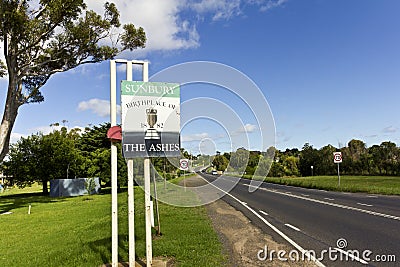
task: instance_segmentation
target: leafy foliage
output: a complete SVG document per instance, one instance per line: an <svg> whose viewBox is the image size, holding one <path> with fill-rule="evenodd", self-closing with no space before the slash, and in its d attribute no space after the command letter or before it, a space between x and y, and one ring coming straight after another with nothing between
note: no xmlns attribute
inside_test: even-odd
<svg viewBox="0 0 400 267"><path fill-rule="evenodd" d="M48 193L47 182L52 179L75 177L78 175L81 164L83 160L75 146L75 141L77 137L77 131L72 131L68 132L64 126L60 131L54 131L48 135L38 134L34 134L26 138L22 138L15 144L11 146L9 157L9 161L5 162L5 175L12 177L12 181L20 187L26 186L36 182L41 182L43 185L43 193Z"/></svg>
<svg viewBox="0 0 400 267"><path fill-rule="evenodd" d="M8 89L4 112L3 120L0 126L0 161L7 153L11 132L20 106L31 103L45 101L40 90L53 74L69 70L83 64L94 63L114 58L117 54L127 49L131 50L145 47L146 36L142 27L137 28L132 24L123 25L121 33L117 34L121 24L119 20L119 12L113 3L105 3L103 17L91 10L86 10L86 6L83 0L43 0L34 2L25 0L0 0L0 40L3 44L4 62L0 60L0 77L8 75ZM105 45L108 41L112 44Z"/></svg>
<svg viewBox="0 0 400 267"><path fill-rule="evenodd" d="M43 192L48 193L47 182L52 179L69 178L99 177L101 181L107 185L111 185L111 161L110 142L107 137L107 131L110 127L110 123L105 123L97 126L87 127L82 134L79 129L73 129L69 131L63 126L60 130L56 130L44 136L42 133L34 134L26 138L22 137L16 144L11 145L8 161L3 162L2 170L8 176L12 183L22 187L38 182L43 183ZM152 162L158 172L170 177L172 173L176 173L179 159L174 157L172 164L169 160L162 158L153 158ZM125 186L127 183L127 165L122 153L118 153L118 170L117 177L119 186ZM135 177L143 175L143 159L139 158L134 159L134 168L133 173ZM122 151L120 143L117 143L117 150ZM56 122L53 126L60 126Z"/></svg>
<svg viewBox="0 0 400 267"><path fill-rule="evenodd" d="M272 147L267 150L267 152L249 151L241 147L235 152L215 156L213 164L218 170L223 170L227 160L229 164L227 168L229 172L234 172L245 173L249 175L276 177L281 177L323 175L337 175L337 166L333 161L333 153L337 151L342 151L343 161L340 166L340 173L346 175L385 175L400 176L400 148L395 143L387 141L367 148L365 142L354 139L349 142L347 147L337 148L331 145L326 145L318 150L308 143L304 145L301 151L297 149L286 149L286 151L280 151Z"/></svg>
<svg viewBox="0 0 400 267"><path fill-rule="evenodd" d="M225 171L229 163L228 159L222 155L217 155L213 160L212 164L213 164L218 171Z"/></svg>

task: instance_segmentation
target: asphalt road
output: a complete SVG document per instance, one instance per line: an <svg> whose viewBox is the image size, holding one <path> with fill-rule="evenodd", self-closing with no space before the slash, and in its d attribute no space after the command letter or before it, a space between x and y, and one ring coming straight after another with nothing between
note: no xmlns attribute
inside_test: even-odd
<svg viewBox="0 0 400 267"><path fill-rule="evenodd" d="M309 251L318 266L400 266L400 197L353 193L333 192L264 183L255 191L250 194L250 180L226 176L215 176L200 173L202 177L215 186L227 193L223 198L227 202L244 213L250 220L264 231L278 239L291 244L296 251L281 252L281 260L291 260ZM268 256L278 257L277 252L268 251L264 248L254 252L254 256L268 265Z"/></svg>

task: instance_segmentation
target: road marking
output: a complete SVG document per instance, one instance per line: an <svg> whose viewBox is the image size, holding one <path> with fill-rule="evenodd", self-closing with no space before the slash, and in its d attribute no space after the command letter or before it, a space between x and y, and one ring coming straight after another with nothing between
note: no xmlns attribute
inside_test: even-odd
<svg viewBox="0 0 400 267"><path fill-rule="evenodd" d="M334 250L336 250L343 254L344 254L348 257L359 262L363 264L368 265L369 263L362 259L354 255L356 253L350 253L341 249L337 248L334 248Z"/></svg>
<svg viewBox="0 0 400 267"><path fill-rule="evenodd" d="M370 207L374 206L373 205L362 203L356 203L359 205Z"/></svg>
<svg viewBox="0 0 400 267"><path fill-rule="evenodd" d="M247 205L242 205L261 220L274 231L278 234L298 250L305 255L314 262L317 266L322 267L327 267L322 263L314 256L307 250L306 250L299 245L294 241L291 239L263 217ZM242 204L243 204L242 201L237 198L231 194L218 187L213 184L208 182L207 180L200 176L205 181L218 189L238 202Z"/></svg>
<svg viewBox="0 0 400 267"><path fill-rule="evenodd" d="M264 215L268 216L269 214L261 210L259 210L260 213Z"/></svg>
<svg viewBox="0 0 400 267"><path fill-rule="evenodd" d="M358 208L329 202L324 201L300 196L276 191L275 193L274 191L264 188L259 187L261 188L258 189L271 192L278 194L285 195L291 197L305 200L322 204L340 208L357 211L368 214L396 220L400 221L400 217L395 216L386 214Z"/></svg>
<svg viewBox="0 0 400 267"><path fill-rule="evenodd" d="M302 196L309 197L309 195L305 194L301 194Z"/></svg>
<svg viewBox="0 0 400 267"><path fill-rule="evenodd" d="M247 202L242 201L240 202L244 205L247 205Z"/></svg>
<svg viewBox="0 0 400 267"><path fill-rule="evenodd" d="M324 199L332 201L336 199L328 198L327 197L325 198Z"/></svg>
<svg viewBox="0 0 400 267"><path fill-rule="evenodd" d="M296 231L300 232L302 231L298 228L290 224L286 224L284 225Z"/></svg>
<svg viewBox="0 0 400 267"><path fill-rule="evenodd" d="M288 194L292 194L292 192L288 191L284 193Z"/></svg>
<svg viewBox="0 0 400 267"><path fill-rule="evenodd" d="M367 198L379 198L376 196L372 195L368 195Z"/></svg>

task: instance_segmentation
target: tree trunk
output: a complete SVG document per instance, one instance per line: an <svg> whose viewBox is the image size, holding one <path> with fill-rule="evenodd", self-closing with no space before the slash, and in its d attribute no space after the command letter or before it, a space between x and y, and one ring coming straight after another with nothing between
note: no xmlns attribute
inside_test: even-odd
<svg viewBox="0 0 400 267"><path fill-rule="evenodd" d="M43 195L47 195L46 196L49 194L48 187L48 181L47 179L43 179L42 182L42 191Z"/></svg>
<svg viewBox="0 0 400 267"><path fill-rule="evenodd" d="M10 81L8 88L7 99L6 99L4 111L2 121L0 127L0 161L2 161L7 154L9 150L9 145L11 134L18 112L19 105L18 100L15 95L15 88L16 84Z"/></svg>

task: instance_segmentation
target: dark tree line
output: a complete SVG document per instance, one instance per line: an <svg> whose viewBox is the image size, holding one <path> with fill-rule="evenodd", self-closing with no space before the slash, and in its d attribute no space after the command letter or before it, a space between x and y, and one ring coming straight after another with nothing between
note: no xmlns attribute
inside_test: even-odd
<svg viewBox="0 0 400 267"><path fill-rule="evenodd" d="M277 177L290 176L333 175L337 174L337 166L333 161L333 152L342 151L343 161L340 166L341 174L350 175L385 175L400 176L400 149L395 143L387 141L380 144L367 147L363 141L353 139L343 149L328 145L318 149L307 143L300 149L288 149L281 151L271 147L266 152L250 151L240 148L230 153L218 153L214 157L201 155L193 156L182 148L181 157L193 159L193 164L197 166L208 166L211 162L216 170L252 175ZM110 142L105 134L111 125L107 123L96 126L88 127L84 130L76 129L68 130L64 126L59 130L54 130L48 134L37 133L25 138L21 138L17 143L11 145L7 160L3 161L0 166L9 183L22 187L37 182L43 184L43 192L48 193L47 182L53 179L92 177L99 177L105 186L111 183ZM152 164L159 175L170 179L180 174L178 167L180 158L152 158ZM124 187L127 183L127 171L126 162L121 153L118 153L118 185ZM143 173L143 159L137 157L134 161L134 177L141 177ZM117 144L121 152L121 144Z"/></svg>
<svg viewBox="0 0 400 267"><path fill-rule="evenodd" d="M337 173L337 165L333 161L333 153L337 151L342 152L343 161L340 165L340 170L342 174L351 175L385 175L400 176L400 149L395 143L388 141L383 142L379 145L374 145L368 148L363 141L354 139L349 142L347 146L339 149L329 145L325 146L318 150L306 143L299 155L299 171L302 176L307 176L311 175L311 166L313 166L313 175L333 175Z"/></svg>
<svg viewBox="0 0 400 267"><path fill-rule="evenodd" d="M1 170L6 177L9 183L22 187L38 182L43 185L43 193L48 194L47 182L53 179L78 178L89 177L99 177L103 184L110 185L111 181L111 161L110 142L107 137L106 133L110 126L109 122L97 126L87 127L83 132L79 129L73 129L68 131L66 127L63 127L59 130L54 130L48 134L37 133L25 138L21 138L17 143L11 145L7 159L1 163ZM153 158L152 162L157 172L168 178L173 178L179 174L176 167L179 160L170 160L162 158ZM118 153L118 186L125 186L127 183L127 165L122 153ZM134 177L143 175L143 159L137 157L134 161ZM117 142L117 148L121 151L121 144Z"/></svg>
<svg viewBox="0 0 400 267"><path fill-rule="evenodd" d="M333 153L338 151L342 152L343 161L340 166L340 173L347 175L385 175L400 176L400 148L395 143L388 141L383 142L379 145L374 145L368 148L363 141L354 139L348 143L346 147L338 148L331 145L326 145L318 150L308 143L305 144L301 150L297 149L287 149L283 151L278 150L273 147L269 148L267 152L251 151L241 148L234 152L217 155L214 159L213 164L217 170L226 171L236 171L250 175L254 174L258 175L274 177L293 176L330 175L337 175L337 166L333 161ZM268 174L265 174L265 169L269 169ZM267 154L274 155L273 157L268 157Z"/></svg>

